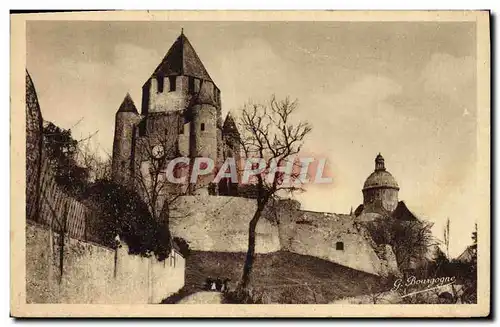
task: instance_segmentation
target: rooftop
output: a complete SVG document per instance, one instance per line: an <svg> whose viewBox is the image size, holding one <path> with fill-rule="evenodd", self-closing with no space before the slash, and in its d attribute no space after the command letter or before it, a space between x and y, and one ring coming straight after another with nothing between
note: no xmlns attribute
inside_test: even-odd
<svg viewBox="0 0 500 327"><path fill-rule="evenodd" d="M184 75L196 77L205 80L211 81L213 82L207 71L187 37L182 32L170 48L165 56L152 75L153 76L161 75L161 76Z"/></svg>

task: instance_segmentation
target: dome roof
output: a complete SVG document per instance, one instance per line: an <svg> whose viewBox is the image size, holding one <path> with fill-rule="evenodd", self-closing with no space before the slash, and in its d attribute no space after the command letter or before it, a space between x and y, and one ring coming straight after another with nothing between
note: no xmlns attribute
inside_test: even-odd
<svg viewBox="0 0 500 327"><path fill-rule="evenodd" d="M394 177L388 171L384 170L377 170L372 173L366 180L363 187L363 190L367 189L384 187L385 188L394 188L399 190L399 187Z"/></svg>
<svg viewBox="0 0 500 327"><path fill-rule="evenodd" d="M385 164L383 156L379 153L376 157L375 162L375 170L366 180L364 184L363 190L375 188L393 188L399 190L399 187L394 177L387 171L386 172Z"/></svg>

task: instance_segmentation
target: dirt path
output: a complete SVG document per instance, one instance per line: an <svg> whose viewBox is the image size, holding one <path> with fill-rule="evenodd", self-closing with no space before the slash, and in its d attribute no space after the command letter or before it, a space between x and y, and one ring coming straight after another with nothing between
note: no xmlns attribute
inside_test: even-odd
<svg viewBox="0 0 500 327"><path fill-rule="evenodd" d="M222 302L222 293L216 292L210 292L206 291L204 292L198 292L190 295L184 298L177 303L179 304L221 304Z"/></svg>

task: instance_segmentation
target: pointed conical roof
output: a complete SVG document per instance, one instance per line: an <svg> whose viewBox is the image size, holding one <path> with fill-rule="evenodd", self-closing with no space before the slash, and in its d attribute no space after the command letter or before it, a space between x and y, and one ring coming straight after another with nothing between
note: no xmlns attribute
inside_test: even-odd
<svg viewBox="0 0 500 327"><path fill-rule="evenodd" d="M137 108L136 107L129 93L128 92L121 104L117 112L133 112L138 114Z"/></svg>
<svg viewBox="0 0 500 327"><path fill-rule="evenodd" d="M409 209L404 202L405 201L399 201L396 208L392 214L392 217L399 220L408 221L417 221L419 220Z"/></svg>
<svg viewBox="0 0 500 327"><path fill-rule="evenodd" d="M237 132L238 134L238 130L235 122L233 117L232 117L231 113L228 113L224 122L223 127L223 131L226 132Z"/></svg>
<svg viewBox="0 0 500 327"><path fill-rule="evenodd" d="M185 35L182 32L170 48L160 64L158 65L153 74L153 76L161 75L165 76L174 75L186 75L195 77L213 82L193 47Z"/></svg>

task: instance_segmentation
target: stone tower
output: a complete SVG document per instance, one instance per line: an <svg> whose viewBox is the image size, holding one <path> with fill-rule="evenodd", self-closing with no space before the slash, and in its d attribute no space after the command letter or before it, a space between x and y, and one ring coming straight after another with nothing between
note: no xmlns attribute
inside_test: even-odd
<svg viewBox="0 0 500 327"><path fill-rule="evenodd" d="M375 159L375 170L365 181L363 189L363 194L364 200L363 204L365 212L378 212L381 210L391 213L396 209L398 202L398 195L399 187L394 177L386 170L383 156L379 153Z"/></svg>
<svg viewBox="0 0 500 327"><path fill-rule="evenodd" d="M231 113L228 113L224 122L222 130L223 134L224 146L224 158L234 157L237 162L240 158L240 135L233 117L232 117Z"/></svg>
<svg viewBox="0 0 500 327"><path fill-rule="evenodd" d="M169 50L166 55L145 84L143 88L142 114L146 116L151 113L155 113L182 110L187 123L183 128L182 134L186 136L185 144L187 148L183 151L180 144L181 152L185 151L190 158L207 157L217 163L218 143L218 124L221 114L221 108L220 91L211 78L187 37L182 32ZM206 187L214 176L210 174L199 181L195 188L197 189Z"/></svg>
<svg viewBox="0 0 500 327"><path fill-rule="evenodd" d="M228 113L224 122L222 129L223 147L223 158L234 158L237 168L240 165L241 155L240 134L237 128L237 126L231 114L232 113ZM233 196L238 195L238 183L233 183L229 178L223 178L219 183L219 194L224 195L231 195ZM238 170L237 176L239 181L241 177L240 174L240 170Z"/></svg>
<svg viewBox="0 0 500 327"><path fill-rule="evenodd" d="M140 121L140 117L134 103L129 94L127 94L121 104L115 116L115 129L113 147L112 172L112 180L121 185L128 185L130 181L130 176L132 167L133 145L133 136L135 132L135 126Z"/></svg>
<svg viewBox="0 0 500 327"><path fill-rule="evenodd" d="M222 153L222 128L220 91L211 78L187 37L182 32L172 45L163 59L142 87L141 116L137 112L129 96L117 112L113 157L113 181L127 185L131 176L147 168L148 162L151 158L151 149L161 145L165 153L164 159L169 160L179 156L189 157L192 164L197 156L212 159L214 163L220 162ZM200 189L207 190L214 177L214 172L198 179L197 183L191 188L192 192Z"/></svg>

